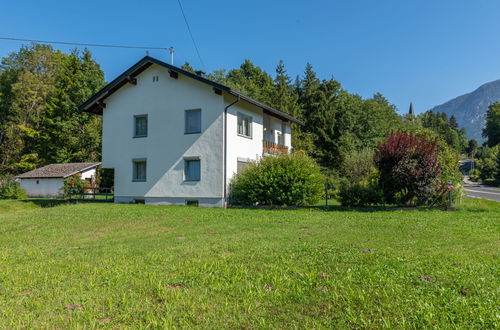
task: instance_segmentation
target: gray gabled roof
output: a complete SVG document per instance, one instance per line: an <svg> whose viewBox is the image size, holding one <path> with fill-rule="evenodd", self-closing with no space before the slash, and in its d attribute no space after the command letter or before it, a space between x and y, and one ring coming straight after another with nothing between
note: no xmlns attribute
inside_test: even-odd
<svg viewBox="0 0 500 330"><path fill-rule="evenodd" d="M149 56L147 55L95 94L84 103L77 108L82 111L99 114L102 114L102 104L103 100L112 94L128 82L133 81L133 79L149 67L154 64L161 66L177 74L181 74L197 80L209 85L218 90L222 91L240 98L263 109L264 112L268 113L284 120L303 125L303 122L279 110L273 108L250 97L221 84L217 83L199 75L190 72L166 63Z"/></svg>
<svg viewBox="0 0 500 330"><path fill-rule="evenodd" d="M24 179L53 178L65 178L70 176L84 171L95 167L101 164L100 162L87 162L83 163L72 163L50 164L34 170L18 175L17 178Z"/></svg>

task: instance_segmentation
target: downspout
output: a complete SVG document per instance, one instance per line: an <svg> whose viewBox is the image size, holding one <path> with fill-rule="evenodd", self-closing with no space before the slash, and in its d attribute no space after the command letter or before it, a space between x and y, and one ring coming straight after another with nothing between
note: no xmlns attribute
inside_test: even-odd
<svg viewBox="0 0 500 330"><path fill-rule="evenodd" d="M224 155L223 174L224 178L223 183L224 181L223 190L224 204L224 208L228 207L227 206L227 112L228 108L229 108L240 101L240 96L238 96L236 100L231 103L224 108Z"/></svg>

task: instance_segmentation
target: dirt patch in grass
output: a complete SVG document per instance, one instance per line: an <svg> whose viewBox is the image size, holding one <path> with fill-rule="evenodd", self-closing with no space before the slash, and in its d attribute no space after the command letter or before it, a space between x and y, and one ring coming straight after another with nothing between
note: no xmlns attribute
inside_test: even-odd
<svg viewBox="0 0 500 330"><path fill-rule="evenodd" d="M71 310L69 311L81 309L81 305L77 304L69 304L71 305L67 305L63 308L66 310Z"/></svg>
<svg viewBox="0 0 500 330"><path fill-rule="evenodd" d="M360 251L363 253L374 253L375 251L371 249L364 249Z"/></svg>
<svg viewBox="0 0 500 330"><path fill-rule="evenodd" d="M462 267L463 265L459 263L455 263L451 265L454 267Z"/></svg>
<svg viewBox="0 0 500 330"><path fill-rule="evenodd" d="M227 229L229 230L233 230L236 228L233 226L228 226Z"/></svg>
<svg viewBox="0 0 500 330"><path fill-rule="evenodd" d="M204 233L210 235L217 233L216 232L212 230L209 230Z"/></svg>
<svg viewBox="0 0 500 330"><path fill-rule="evenodd" d="M109 317L102 317L104 318L100 318L99 321L101 323L108 323L112 321L113 320Z"/></svg>
<svg viewBox="0 0 500 330"><path fill-rule="evenodd" d="M318 273L318 278L323 279L324 279L328 278L328 274L327 274L323 272L319 274Z"/></svg>
<svg viewBox="0 0 500 330"><path fill-rule="evenodd" d="M186 286L174 284L168 284L166 287L167 289L172 290L182 290L186 288Z"/></svg>
<svg viewBox="0 0 500 330"><path fill-rule="evenodd" d="M178 236L180 237L176 237L176 239L180 240L184 240L187 238L183 236Z"/></svg>
<svg viewBox="0 0 500 330"><path fill-rule="evenodd" d="M434 283L438 280L436 280L429 276L425 275L420 275L419 277L420 279L428 282Z"/></svg>
<svg viewBox="0 0 500 330"><path fill-rule="evenodd" d="M471 290L466 288L462 288L459 292L461 295L466 296L471 294L472 292Z"/></svg>
<svg viewBox="0 0 500 330"><path fill-rule="evenodd" d="M268 291L272 291L275 290L274 286L270 284L265 284L264 286L264 290Z"/></svg>
<svg viewBox="0 0 500 330"><path fill-rule="evenodd" d="M25 291L18 293L23 296L30 295L34 292L31 291Z"/></svg>
<svg viewBox="0 0 500 330"><path fill-rule="evenodd" d="M91 237L101 237L104 235L100 233L92 233L88 235Z"/></svg>
<svg viewBox="0 0 500 330"><path fill-rule="evenodd" d="M305 227L303 227L299 229L301 232L309 232L309 228Z"/></svg>
<svg viewBox="0 0 500 330"><path fill-rule="evenodd" d="M33 230L39 229L38 228L38 226L34 225L35 226L30 226L25 229L32 231Z"/></svg>
<svg viewBox="0 0 500 330"><path fill-rule="evenodd" d="M190 223L193 221L189 219L185 219L184 222L186 223Z"/></svg>

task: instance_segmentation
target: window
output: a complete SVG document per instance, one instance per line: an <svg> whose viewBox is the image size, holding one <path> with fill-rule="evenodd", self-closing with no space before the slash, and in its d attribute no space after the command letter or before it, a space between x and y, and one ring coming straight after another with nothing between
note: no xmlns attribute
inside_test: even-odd
<svg viewBox="0 0 500 330"><path fill-rule="evenodd" d="M194 206L198 207L199 205L199 201L197 200L186 200L186 205L189 206Z"/></svg>
<svg viewBox="0 0 500 330"><path fill-rule="evenodd" d="M200 133L201 131L201 112L200 108L195 110L186 110L185 113L185 134L189 134Z"/></svg>
<svg viewBox="0 0 500 330"><path fill-rule="evenodd" d="M185 180L188 181L199 181L200 179L201 174L200 167L200 160L198 159L185 159L185 168L184 172Z"/></svg>
<svg viewBox="0 0 500 330"><path fill-rule="evenodd" d="M244 161L238 160L237 163L237 174L241 173L249 164L249 162L248 161Z"/></svg>
<svg viewBox="0 0 500 330"><path fill-rule="evenodd" d="M251 130L252 124L252 117L238 112L237 117L237 131L238 135L247 137L251 138L252 136L252 128Z"/></svg>
<svg viewBox="0 0 500 330"><path fill-rule="evenodd" d="M146 137L148 132L147 131L148 118L147 115L138 115L134 116L134 137Z"/></svg>
<svg viewBox="0 0 500 330"><path fill-rule="evenodd" d="M146 176L147 164L145 159L135 159L137 160L133 160L133 181L137 182L146 181Z"/></svg>

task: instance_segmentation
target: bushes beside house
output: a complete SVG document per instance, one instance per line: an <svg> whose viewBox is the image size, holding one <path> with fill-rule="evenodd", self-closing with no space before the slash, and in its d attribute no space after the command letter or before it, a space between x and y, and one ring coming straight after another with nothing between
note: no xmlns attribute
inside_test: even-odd
<svg viewBox="0 0 500 330"><path fill-rule="evenodd" d="M257 162L250 163L247 168L240 173L233 179L231 187L231 195L232 203L238 205L268 205L295 206L312 205L318 202L322 195L324 187L324 178L319 167L314 160L309 157L302 152L298 152L287 155L282 155L271 157L265 157Z"/></svg>
<svg viewBox="0 0 500 330"><path fill-rule="evenodd" d="M63 192L65 197L66 197L72 194L81 194L85 192L85 188L89 186L89 183L85 180L81 178L79 174L74 174L64 179Z"/></svg>
<svg viewBox="0 0 500 330"><path fill-rule="evenodd" d="M20 183L15 181L14 177L9 176L5 176L5 177L0 178L0 199L25 199L27 196L25 190L20 187Z"/></svg>
<svg viewBox="0 0 500 330"><path fill-rule="evenodd" d="M338 191L338 198L343 206L365 206L385 204L393 205L416 206L426 205L431 206L447 206L456 202L461 198L463 191L461 184L462 177L459 171L458 155L443 142L434 137L424 134L417 135L411 132L397 131L388 134L385 140L377 145L375 150L371 152L373 161L370 171L366 170L369 164L367 156L361 157L355 154L352 158L365 163L355 166L352 174L346 174L346 179ZM364 175L358 175L360 167L364 169Z"/></svg>

